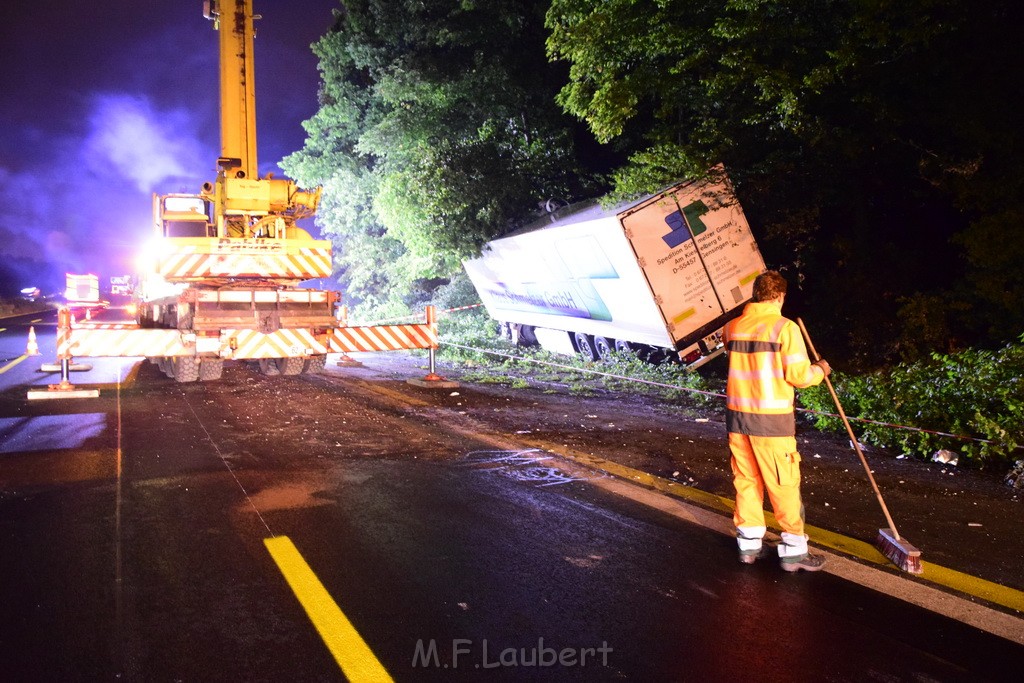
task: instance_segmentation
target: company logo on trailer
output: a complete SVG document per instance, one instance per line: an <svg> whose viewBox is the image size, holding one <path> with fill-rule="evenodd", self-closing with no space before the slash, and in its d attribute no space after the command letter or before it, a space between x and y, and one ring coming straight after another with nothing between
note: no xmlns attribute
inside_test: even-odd
<svg viewBox="0 0 1024 683"><path fill-rule="evenodd" d="M706 231L707 227L700 218L708 213L709 209L702 200L697 200L684 207L681 211L677 210L664 218L666 223L672 230L662 237L670 249L677 247L686 241Z"/></svg>

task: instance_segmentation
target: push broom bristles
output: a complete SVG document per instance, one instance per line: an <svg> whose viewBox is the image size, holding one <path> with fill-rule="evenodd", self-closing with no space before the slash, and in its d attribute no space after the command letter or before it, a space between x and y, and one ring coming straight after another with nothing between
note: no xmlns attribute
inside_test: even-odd
<svg viewBox="0 0 1024 683"><path fill-rule="evenodd" d="M920 551L904 539L894 535L889 529L880 529L876 541L876 545L887 558L903 571L920 575L923 571Z"/></svg>

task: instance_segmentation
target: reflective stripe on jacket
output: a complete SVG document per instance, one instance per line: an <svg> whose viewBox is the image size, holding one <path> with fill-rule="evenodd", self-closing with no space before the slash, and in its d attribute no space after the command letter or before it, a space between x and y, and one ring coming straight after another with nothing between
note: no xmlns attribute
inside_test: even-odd
<svg viewBox="0 0 1024 683"><path fill-rule="evenodd" d="M729 432L758 436L793 436L795 432L794 403L794 387L803 388L819 384L825 377L820 368L811 364L798 325L781 316L781 304L764 302L746 304L742 315L726 325L724 334L729 363L726 424Z"/></svg>

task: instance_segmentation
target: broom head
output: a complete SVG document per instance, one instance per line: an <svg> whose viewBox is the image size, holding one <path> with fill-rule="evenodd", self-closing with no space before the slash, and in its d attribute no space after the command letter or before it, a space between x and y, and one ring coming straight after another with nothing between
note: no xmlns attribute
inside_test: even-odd
<svg viewBox="0 0 1024 683"><path fill-rule="evenodd" d="M903 538L899 538L890 529L880 529L876 542L878 549L892 562L903 571L915 574L921 574L923 570L920 551Z"/></svg>

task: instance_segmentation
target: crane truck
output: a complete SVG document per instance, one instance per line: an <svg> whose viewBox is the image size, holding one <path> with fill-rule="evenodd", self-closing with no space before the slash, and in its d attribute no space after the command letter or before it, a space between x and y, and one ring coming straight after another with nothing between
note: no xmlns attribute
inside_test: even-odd
<svg viewBox="0 0 1024 683"><path fill-rule="evenodd" d="M302 190L290 179L259 176L257 162L252 0L206 0L203 11L219 34L220 120L221 147L215 180L204 183L197 192L153 196L153 240L146 258L147 268L135 290L137 317L134 325L75 322L67 316L61 318L57 357L63 361L80 356L145 356L180 383L220 378L225 360L249 360L266 375L312 373L324 367L327 353L437 347L437 325L428 310L426 322L407 325L350 326L335 314L339 293L302 287L301 282L332 275L331 243L315 239L296 222L315 215L321 189Z"/></svg>
<svg viewBox="0 0 1024 683"><path fill-rule="evenodd" d="M721 328L751 299L753 281L766 267L723 167L717 166L703 180L679 183L658 193L608 209L593 202L561 209L520 231L488 243L479 257L462 263L491 317L499 323L504 336L519 345L538 345L555 352L580 355L589 360L607 359L616 351L659 361L672 358L693 369L723 352Z"/></svg>

